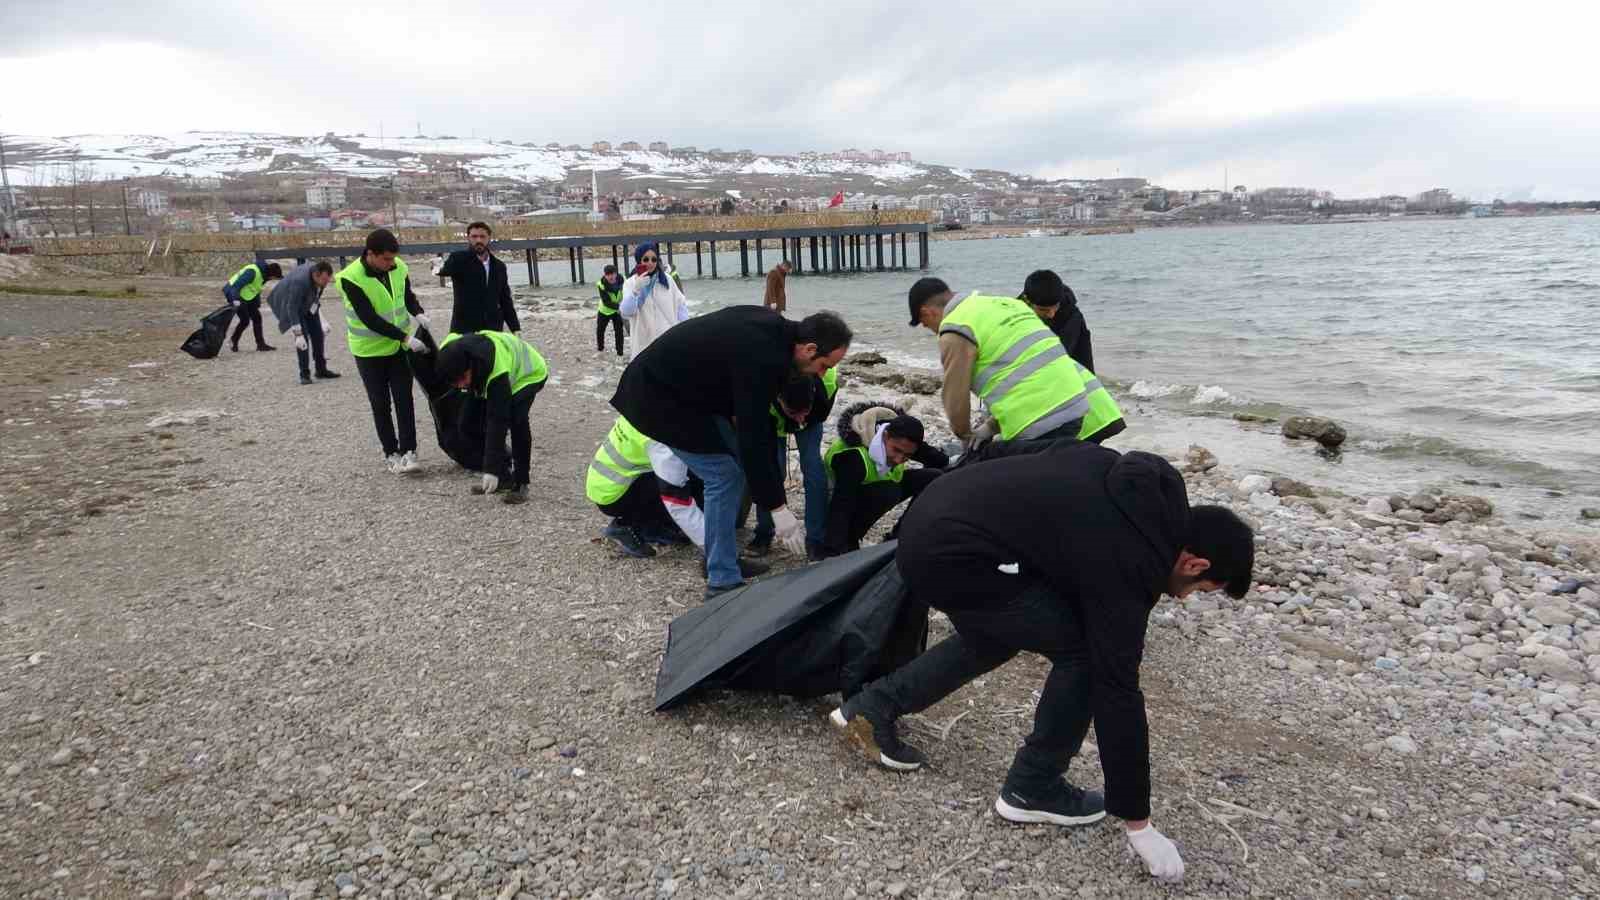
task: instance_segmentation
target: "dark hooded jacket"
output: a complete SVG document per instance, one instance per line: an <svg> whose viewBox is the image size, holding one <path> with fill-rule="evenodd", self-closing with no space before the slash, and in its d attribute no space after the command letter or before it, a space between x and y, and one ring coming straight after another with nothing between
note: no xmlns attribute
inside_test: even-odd
<svg viewBox="0 0 1600 900"><path fill-rule="evenodd" d="M1091 371L1096 371L1094 364L1091 335L1081 311L1078 307L1075 295L1068 286L1064 300L1048 324L1053 333L1057 335L1069 356Z"/></svg>
<svg viewBox="0 0 1600 900"><path fill-rule="evenodd" d="M510 375L503 374L491 380L487 377L495 365L496 347L487 337L474 333L462 336L440 350L435 368L437 377L447 385L470 366L473 378L467 390L484 401L485 417L484 450L484 471L499 472L505 463L506 439L514 413L513 395L510 389ZM543 388L544 381L522 390L536 392Z"/></svg>
<svg viewBox="0 0 1600 900"><path fill-rule="evenodd" d="M1149 817L1149 757L1147 724L1139 677L1148 615L1168 583L1188 529L1189 507L1183 478L1164 458L1136 451L1123 455L1095 444L1066 440L952 471L928 487L902 520L897 563L918 599L940 609L960 608L976 615L993 598L994 573L1000 565L1018 563L1017 592L1041 581L1068 603L1083 625L1093 682L1092 709L1105 776L1107 812L1130 821ZM981 582L988 593L972 589Z"/></svg>
<svg viewBox="0 0 1600 900"><path fill-rule="evenodd" d="M794 369L793 356L799 326L776 313L756 306L733 306L680 322L657 337L626 368L610 404L641 432L671 448L697 454L733 454L740 460L754 502L769 510L785 505L785 492L777 458L777 436L769 409ZM723 437L721 422L734 424L736 436L732 442Z"/></svg>

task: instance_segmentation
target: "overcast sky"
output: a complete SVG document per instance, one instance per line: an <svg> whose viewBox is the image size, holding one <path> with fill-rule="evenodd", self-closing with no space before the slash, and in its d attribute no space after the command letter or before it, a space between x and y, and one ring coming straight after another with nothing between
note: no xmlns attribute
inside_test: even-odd
<svg viewBox="0 0 1600 900"><path fill-rule="evenodd" d="M1049 3L833 3L545 4L379 0L369 3L221 0L107 4L60 0L0 3L1 129L15 134L176 133L191 129L252 130L291 134L424 132L530 141L652 140L773 152L853 147L911 151L921 161L1062 177L1142 176L1172 187L1215 187L1224 179L1251 187L1303 184L1357 197L1443 186L1477 198L1600 199L1600 101L1591 45L1600 28L1600 2L1531 0L1497 4L1251 0L1203 5L1180 0Z"/></svg>

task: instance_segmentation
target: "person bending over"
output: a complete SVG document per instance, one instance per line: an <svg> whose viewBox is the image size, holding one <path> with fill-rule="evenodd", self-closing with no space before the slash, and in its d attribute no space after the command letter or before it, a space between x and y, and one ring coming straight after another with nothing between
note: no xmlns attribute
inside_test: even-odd
<svg viewBox="0 0 1600 900"><path fill-rule="evenodd" d="M504 488L503 502L510 504L526 503L531 455L531 428L529 416L535 398L548 380L548 367L542 356L528 343L512 333L488 331L464 335L450 334L442 344L437 363L437 376L458 389L468 389L486 402L484 468L480 484L472 488L474 494L490 495L502 489L498 476L490 473L503 469L506 433L509 428L512 447L512 483Z"/></svg>
<svg viewBox="0 0 1600 900"><path fill-rule="evenodd" d="M861 403L844 410L838 421L838 436L824 456L833 485L823 543L825 556L833 556L859 549L861 540L877 521L901 502L915 498L949 466L949 457L925 442L923 423L893 405ZM918 462L922 468L908 468L908 460Z"/></svg>

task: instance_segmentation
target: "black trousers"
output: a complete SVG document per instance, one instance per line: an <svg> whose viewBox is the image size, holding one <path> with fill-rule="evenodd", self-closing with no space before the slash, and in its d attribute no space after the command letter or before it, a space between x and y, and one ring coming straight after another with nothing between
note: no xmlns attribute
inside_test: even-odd
<svg viewBox="0 0 1600 900"><path fill-rule="evenodd" d="M925 487L943 474L942 470L923 468L907 468L901 482L878 482L858 488L858 495L847 525L847 534L836 534L837 523L830 520L828 530L824 538L824 545L829 555L838 555L859 549L861 540L878 520L903 501L917 497Z"/></svg>
<svg viewBox="0 0 1600 900"><path fill-rule="evenodd" d="M235 305L237 323L231 338L231 342L235 348L247 325L251 325L256 343L258 347L265 346L262 317L260 309L262 303L258 300L246 302L241 302Z"/></svg>
<svg viewBox="0 0 1600 900"><path fill-rule="evenodd" d="M513 472L512 476L513 486L527 486L530 481L531 449L531 408L538 394L547 382L541 382L524 388L511 397L512 417L509 424L512 452Z"/></svg>
<svg viewBox="0 0 1600 900"><path fill-rule="evenodd" d="M645 473L634 480L624 495L615 502L598 506L601 512L615 518L623 526L638 528L655 528L676 530L676 526L661 500L660 483L653 473Z"/></svg>
<svg viewBox="0 0 1600 900"><path fill-rule="evenodd" d="M1043 583L998 572L957 574L932 567L902 565L901 572L915 597L948 614L956 633L894 672L868 685L857 700L894 717L922 711L1024 651L1040 653L1053 663L1035 712L1034 728L1016 754L1005 784L1020 791L1039 790L1060 778L1081 747L1091 722L1091 680L1088 648L1082 624L1070 606Z"/></svg>
<svg viewBox="0 0 1600 900"><path fill-rule="evenodd" d="M378 436L385 456L415 451L417 446L412 389L413 376L405 351L397 351L389 356L377 357L356 357L357 368L366 391ZM397 418L399 429L397 438L395 423Z"/></svg>
<svg viewBox="0 0 1600 900"><path fill-rule="evenodd" d="M302 332L309 344L309 350L295 350L299 366L299 372L302 377L309 377L310 372L309 363L314 359L318 373L328 370L325 352L324 336L320 317L309 314L303 314L299 322Z"/></svg>
<svg viewBox="0 0 1600 900"><path fill-rule="evenodd" d="M608 324L612 327L617 356L623 355L623 320L620 314L607 315L599 313L596 318L596 332L597 350L602 352L605 348L605 332Z"/></svg>

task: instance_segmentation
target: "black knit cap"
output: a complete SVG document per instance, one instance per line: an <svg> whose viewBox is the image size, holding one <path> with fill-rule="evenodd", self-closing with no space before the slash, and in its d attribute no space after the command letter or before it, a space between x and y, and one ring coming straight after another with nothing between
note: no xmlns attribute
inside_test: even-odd
<svg viewBox="0 0 1600 900"><path fill-rule="evenodd" d="M915 327L919 325L919 313L922 306L931 298L949 292L950 288L942 279L931 277L926 277L917 281L910 289L908 296L910 319L910 326Z"/></svg>

